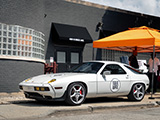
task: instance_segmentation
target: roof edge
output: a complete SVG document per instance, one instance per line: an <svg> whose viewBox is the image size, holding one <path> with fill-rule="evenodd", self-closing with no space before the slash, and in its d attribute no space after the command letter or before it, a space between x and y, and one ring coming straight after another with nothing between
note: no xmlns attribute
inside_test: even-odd
<svg viewBox="0 0 160 120"><path fill-rule="evenodd" d="M131 11L118 8L116 8L108 6L98 4L85 1L81 0L64 0L64 1L72 3L79 4L83 5L97 8L101 9L114 11L128 14L140 16L145 17L153 17L158 18L160 17L151 15L138 12Z"/></svg>

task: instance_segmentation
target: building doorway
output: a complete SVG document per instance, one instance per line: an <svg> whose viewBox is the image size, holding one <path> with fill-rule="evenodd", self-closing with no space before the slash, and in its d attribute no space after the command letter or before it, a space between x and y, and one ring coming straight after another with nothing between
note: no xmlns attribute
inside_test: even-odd
<svg viewBox="0 0 160 120"><path fill-rule="evenodd" d="M55 23L52 23L51 33L50 36L50 40L54 40L53 41L54 59L58 65L58 69L57 72L63 72L67 71L73 67L74 66L81 64L83 61L83 56L82 58L83 51L85 44L90 43L94 42L93 41L88 31L85 27L71 25Z"/></svg>
<svg viewBox="0 0 160 120"><path fill-rule="evenodd" d="M59 47L55 47L55 51L54 56L56 63L57 61L58 67L57 73L58 72L63 72L67 71L73 67L74 66L81 64L83 61L82 55L83 49L83 47L78 47L64 46L66 47L62 46L64 47L57 46Z"/></svg>

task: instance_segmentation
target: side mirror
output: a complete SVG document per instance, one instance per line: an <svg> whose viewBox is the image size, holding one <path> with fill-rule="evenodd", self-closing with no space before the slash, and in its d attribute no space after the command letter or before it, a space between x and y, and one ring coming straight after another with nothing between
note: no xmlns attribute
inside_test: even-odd
<svg viewBox="0 0 160 120"><path fill-rule="evenodd" d="M107 75L110 75L111 73L111 71L104 71L102 75L105 79L106 74Z"/></svg>

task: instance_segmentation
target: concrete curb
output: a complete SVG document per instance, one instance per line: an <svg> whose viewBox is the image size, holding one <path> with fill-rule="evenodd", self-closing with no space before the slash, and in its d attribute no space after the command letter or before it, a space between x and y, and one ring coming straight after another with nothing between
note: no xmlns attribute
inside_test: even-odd
<svg viewBox="0 0 160 120"><path fill-rule="evenodd" d="M146 103L134 105L126 105L110 106L105 105L107 106L88 106L76 109L62 109L56 110L52 112L47 115L46 114L46 118L48 116L50 117L59 115L64 114L74 114L78 112L79 113L90 113L95 112L101 110L106 110L115 109L130 108L134 108L139 107L143 108L148 107L146 108L155 107L159 107L160 103L160 101L156 101L158 102Z"/></svg>

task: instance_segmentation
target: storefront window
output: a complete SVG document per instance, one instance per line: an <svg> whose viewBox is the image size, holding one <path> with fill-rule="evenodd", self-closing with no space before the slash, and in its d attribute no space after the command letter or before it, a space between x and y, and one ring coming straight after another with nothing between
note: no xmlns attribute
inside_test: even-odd
<svg viewBox="0 0 160 120"><path fill-rule="evenodd" d="M44 34L40 32L33 29L20 26L16 25L9 25L1 23L0 24L0 37L1 43L0 50L0 55L13 56L20 56L24 57L35 58L44 60Z"/></svg>
<svg viewBox="0 0 160 120"><path fill-rule="evenodd" d="M57 52L57 63L66 63L66 53L64 52Z"/></svg>
<svg viewBox="0 0 160 120"><path fill-rule="evenodd" d="M71 56L71 63L74 64L79 64L79 53L73 53L72 51Z"/></svg>

